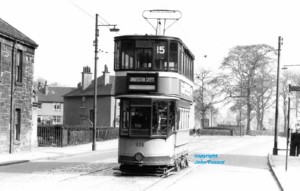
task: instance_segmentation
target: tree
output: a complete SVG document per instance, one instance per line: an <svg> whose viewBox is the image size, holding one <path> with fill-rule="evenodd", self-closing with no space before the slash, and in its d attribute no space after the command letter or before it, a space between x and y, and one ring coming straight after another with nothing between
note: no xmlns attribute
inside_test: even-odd
<svg viewBox="0 0 300 191"><path fill-rule="evenodd" d="M289 88L289 84L296 86L300 86L300 75L296 73L288 71L284 71L286 72L283 72L280 82L280 87L281 91L280 91L279 95L282 99L283 112L284 118L283 117L284 123L284 132L286 132L287 128L288 106ZM295 93L291 93L291 103L292 107L296 109L296 117L298 117L297 110L298 109L299 93L297 92L293 92Z"/></svg>
<svg viewBox="0 0 300 191"><path fill-rule="evenodd" d="M215 113L217 113L217 110L212 106L219 101L216 100L216 99L220 93L217 88L213 88L215 83L213 74L211 71L202 69L200 73L196 74L195 82L198 88L194 91L194 99L196 103L195 109L196 115L194 116L201 118L201 123L202 129L204 126L204 120L206 117L208 111L210 110L214 112Z"/></svg>
<svg viewBox="0 0 300 191"><path fill-rule="evenodd" d="M246 133L249 134L250 130L250 123L252 118L257 111L264 113L266 106L265 108L266 98L262 95L270 94L270 91L266 91L267 86L263 85L258 87L262 80L267 82L272 77L265 77L267 69L274 63L275 49L268 45L262 44L258 44L260 45L237 46L230 50L229 54L224 60L221 66L222 74L218 81L222 83L223 89L223 93L226 94L227 101L231 101L237 98L241 109L244 105L246 108L246 112L247 126ZM254 105L259 106L256 110ZM255 91L258 94L255 97Z"/></svg>
<svg viewBox="0 0 300 191"><path fill-rule="evenodd" d="M263 122L264 120L264 115L265 111L271 107L274 103L273 94L274 96L275 88L275 80L274 67L270 67L270 65L265 65L259 69L256 76L255 80L255 84L256 84L253 91L252 101L253 103L253 107L255 111L256 118L257 124L257 130L263 130L264 128Z"/></svg>

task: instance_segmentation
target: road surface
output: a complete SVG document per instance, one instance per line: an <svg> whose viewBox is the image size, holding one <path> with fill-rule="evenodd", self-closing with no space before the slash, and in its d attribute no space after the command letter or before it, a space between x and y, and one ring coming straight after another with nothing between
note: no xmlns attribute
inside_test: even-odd
<svg viewBox="0 0 300 191"><path fill-rule="evenodd" d="M267 157L268 153L271 153L273 146L273 137L263 136L259 136L255 137L251 136L236 137L226 136L201 136L201 137L190 137L189 156L190 166L166 178L151 176L120 176L113 168L118 167L117 160L117 148L104 151L99 151L51 160L38 160L31 162L0 167L0 191L25 190L34 190L38 189L47 190L70 190L74 191L79 190L120 190L124 191L157 190L219 190L271 190L273 191L280 190L276 182L269 169ZM279 138L279 142L284 142L284 139Z"/></svg>

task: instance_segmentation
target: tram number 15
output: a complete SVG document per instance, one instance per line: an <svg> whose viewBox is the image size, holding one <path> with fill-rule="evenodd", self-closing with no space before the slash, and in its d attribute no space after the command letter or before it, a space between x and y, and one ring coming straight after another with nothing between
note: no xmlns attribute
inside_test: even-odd
<svg viewBox="0 0 300 191"><path fill-rule="evenodd" d="M157 54L164 54L165 52L165 46L157 46Z"/></svg>
<svg viewBox="0 0 300 191"><path fill-rule="evenodd" d="M136 145L138 147L144 147L144 143L142 142L137 142Z"/></svg>

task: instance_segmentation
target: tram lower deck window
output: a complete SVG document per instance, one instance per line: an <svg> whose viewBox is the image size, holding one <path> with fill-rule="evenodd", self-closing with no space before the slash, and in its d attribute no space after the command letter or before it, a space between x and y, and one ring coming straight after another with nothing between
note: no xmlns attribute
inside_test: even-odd
<svg viewBox="0 0 300 191"><path fill-rule="evenodd" d="M150 131L151 115L151 108L149 107L132 107L131 110L131 134L134 135L150 135Z"/></svg>
<svg viewBox="0 0 300 191"><path fill-rule="evenodd" d="M173 101L155 101L153 102L152 111L153 111L152 116L152 134L153 136L160 135L167 135L174 131L175 129L175 102Z"/></svg>
<svg viewBox="0 0 300 191"><path fill-rule="evenodd" d="M148 100L151 102L144 102L144 104L137 105L136 100L121 100L121 129L120 131L121 135L142 136L166 136L171 133L175 130L175 101Z"/></svg>

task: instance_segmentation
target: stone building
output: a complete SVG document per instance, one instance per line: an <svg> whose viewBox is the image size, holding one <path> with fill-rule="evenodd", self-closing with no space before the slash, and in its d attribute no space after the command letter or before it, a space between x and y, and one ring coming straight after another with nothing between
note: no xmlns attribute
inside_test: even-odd
<svg viewBox="0 0 300 191"><path fill-rule="evenodd" d="M38 46L35 42L6 22L0 18L0 95L0 153L11 153L26 150L30 150L32 142L31 143L33 125L32 116L32 112L33 104L32 106L33 90L33 67L35 50Z"/></svg>
<svg viewBox="0 0 300 191"><path fill-rule="evenodd" d="M89 67L84 67L82 74L82 81L78 84L78 88L68 94L64 95L64 125L72 127L91 127L92 125L94 113L94 80L92 80L92 74ZM119 115L117 111L118 104L114 96L114 89L115 76L110 76L107 66L105 66L102 76L97 78L97 127L104 128L110 127L114 127L118 126L117 121Z"/></svg>

